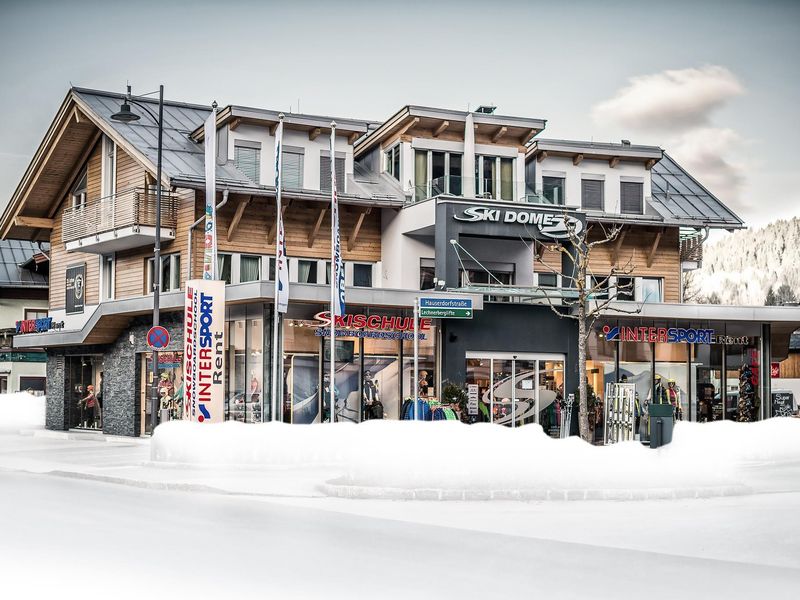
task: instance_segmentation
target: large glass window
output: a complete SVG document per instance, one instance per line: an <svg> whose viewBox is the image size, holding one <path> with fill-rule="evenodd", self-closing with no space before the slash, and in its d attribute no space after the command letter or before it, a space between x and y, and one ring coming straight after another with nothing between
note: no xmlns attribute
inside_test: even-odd
<svg viewBox="0 0 800 600"><path fill-rule="evenodd" d="M415 201L426 200L429 196L428 191L428 152L423 150L415 150L414 157L415 191Z"/></svg>
<svg viewBox="0 0 800 600"><path fill-rule="evenodd" d="M513 200L513 158L500 158L500 198L509 201Z"/></svg>
<svg viewBox="0 0 800 600"><path fill-rule="evenodd" d="M389 149L385 154L385 169L387 173L399 181L400 179L400 152L401 146L398 144Z"/></svg>
<svg viewBox="0 0 800 600"><path fill-rule="evenodd" d="M676 420L688 420L690 416L689 397L690 383L688 379L689 372L687 366L689 351L689 345L672 343L655 343L655 363L656 382L660 379L667 402L673 406Z"/></svg>
<svg viewBox="0 0 800 600"><path fill-rule="evenodd" d="M542 179L542 190L544 199L550 204L559 205L565 205L565 180L563 177L543 176Z"/></svg>
<svg viewBox="0 0 800 600"><path fill-rule="evenodd" d="M431 195L434 196L444 194L447 192L447 182L445 166L446 157L446 153L433 151L431 154Z"/></svg>
<svg viewBox="0 0 800 600"><path fill-rule="evenodd" d="M462 155L460 154L449 153L449 163L448 170L449 180L448 193L455 196L460 196L462 193Z"/></svg>
<svg viewBox="0 0 800 600"><path fill-rule="evenodd" d="M730 345L726 347L726 419L742 422L752 422L759 418L761 408L760 379L760 369L761 359L757 337L751 345Z"/></svg>
<svg viewBox="0 0 800 600"><path fill-rule="evenodd" d="M160 292L167 292L180 289L180 255L176 253L177 254L161 255ZM153 289L153 270L154 258L147 259L147 293L152 293Z"/></svg>
<svg viewBox="0 0 800 600"><path fill-rule="evenodd" d="M722 396L723 354L723 345L694 345L692 351L691 374L693 380L692 385L695 394L689 412L692 421L705 422L715 421L724 419L724 413Z"/></svg>
<svg viewBox="0 0 800 600"><path fill-rule="evenodd" d="M420 290L434 289L435 285L434 283L435 277L435 263L433 259L420 259Z"/></svg>
<svg viewBox="0 0 800 600"><path fill-rule="evenodd" d="M265 341L270 342L269 327L265 331L264 308L262 304L229 306L227 310L225 330L227 343L225 411L226 419L249 423L260 422L264 416L269 417L269 394L264 398L265 373L269 373L271 366L264 358Z"/></svg>
<svg viewBox="0 0 800 600"><path fill-rule="evenodd" d="M643 440L649 439L649 429L647 421L648 408L654 394L652 372L652 362L653 356L652 345L648 343L624 342L618 345L619 357L619 379L626 378L628 383L635 385L636 402L635 414L639 423L639 434Z"/></svg>

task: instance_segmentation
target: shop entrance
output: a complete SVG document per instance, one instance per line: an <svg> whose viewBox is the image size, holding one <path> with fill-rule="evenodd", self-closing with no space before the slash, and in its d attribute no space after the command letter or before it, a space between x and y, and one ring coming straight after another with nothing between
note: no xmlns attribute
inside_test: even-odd
<svg viewBox="0 0 800 600"><path fill-rule="evenodd" d="M563 399L564 368L564 354L489 353L479 352L467 352L466 383L479 385L480 412L481 420L507 426L539 423L548 434L557 438L560 424L560 407L557 400Z"/></svg>
<svg viewBox="0 0 800 600"><path fill-rule="evenodd" d="M102 383L103 359L101 355L66 356L66 375L68 428L95 429L102 429L103 388Z"/></svg>
<svg viewBox="0 0 800 600"><path fill-rule="evenodd" d="M184 387L183 368L183 352L159 352L158 356L159 366L159 381L158 385L160 420L166 417L170 419L182 419L182 407ZM152 362L152 353L142 353L141 359L140 398L140 414L141 420L140 435L151 434L151 393L153 377Z"/></svg>

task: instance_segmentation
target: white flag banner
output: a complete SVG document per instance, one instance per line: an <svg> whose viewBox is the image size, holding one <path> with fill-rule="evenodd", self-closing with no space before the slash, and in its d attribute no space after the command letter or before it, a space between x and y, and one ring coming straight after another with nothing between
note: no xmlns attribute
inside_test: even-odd
<svg viewBox="0 0 800 600"><path fill-rule="evenodd" d="M282 190L282 146L283 120L280 119L276 135L276 149L275 178L277 206L276 243L276 304L278 312L286 313L288 309L289 295L289 277L288 258L286 254L285 234L282 210L281 196Z"/></svg>
<svg viewBox="0 0 800 600"><path fill-rule="evenodd" d="M203 279L211 280L216 278L216 250L217 246L216 233L215 210L216 188L216 156L217 152L216 135L216 120L217 112L215 107L204 124L204 148L206 193L205 198L205 226L203 272Z"/></svg>
<svg viewBox="0 0 800 600"><path fill-rule="evenodd" d="M203 423L215 423L224 421L225 363L225 281L199 279L186 282L184 318L184 394L183 419Z"/></svg>
<svg viewBox="0 0 800 600"><path fill-rule="evenodd" d="M331 281L335 288L334 294L335 298L334 308L334 314L340 316L344 316L345 312L345 279L344 264L341 249L339 218L338 193L336 183L335 152L334 143L335 135L332 133L330 145L331 186L332 192L332 205L331 209L332 219L332 226L334 234Z"/></svg>

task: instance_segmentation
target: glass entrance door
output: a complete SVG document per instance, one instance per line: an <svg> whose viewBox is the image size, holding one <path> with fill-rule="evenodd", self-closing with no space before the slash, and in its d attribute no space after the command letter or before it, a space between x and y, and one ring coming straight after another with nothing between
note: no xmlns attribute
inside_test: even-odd
<svg viewBox="0 0 800 600"><path fill-rule="evenodd" d="M557 434L560 414L559 399L563 398L564 366L564 355L515 354L508 353L467 352L466 363L466 383L478 385L479 393L479 412L482 420L508 426L519 426L530 423L540 423L547 434Z"/></svg>

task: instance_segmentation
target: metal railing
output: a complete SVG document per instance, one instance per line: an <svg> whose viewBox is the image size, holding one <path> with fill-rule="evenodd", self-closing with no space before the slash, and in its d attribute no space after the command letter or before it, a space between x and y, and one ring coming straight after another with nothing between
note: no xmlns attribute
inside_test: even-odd
<svg viewBox="0 0 800 600"><path fill-rule="evenodd" d="M131 188L112 195L90 201L67 208L64 212L62 222L62 241L68 242L127 227L156 226L156 194L154 189ZM177 215L178 199L176 194L162 190L161 226L170 229L177 226Z"/></svg>

